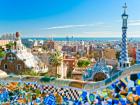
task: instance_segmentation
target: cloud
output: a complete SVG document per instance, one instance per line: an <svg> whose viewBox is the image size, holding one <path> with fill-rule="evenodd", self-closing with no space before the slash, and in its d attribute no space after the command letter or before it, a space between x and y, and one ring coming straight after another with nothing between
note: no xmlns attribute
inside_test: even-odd
<svg viewBox="0 0 140 105"><path fill-rule="evenodd" d="M128 23L130 26L139 26L140 24L140 20L129 20Z"/></svg>
<svg viewBox="0 0 140 105"><path fill-rule="evenodd" d="M94 26L103 25L105 23L101 22L97 22L99 23L91 24L83 24L71 25L67 25L57 26L46 28L41 28L44 30L50 30L57 29L61 29L74 28L86 27L90 27Z"/></svg>
<svg viewBox="0 0 140 105"><path fill-rule="evenodd" d="M71 28L75 28L82 27L91 26L95 26L93 24L90 24L86 25L69 25L59 26L47 28L48 29L58 29Z"/></svg>
<svg viewBox="0 0 140 105"><path fill-rule="evenodd" d="M136 20L128 20L128 25L131 26L140 26L140 20L138 19L134 19ZM117 24L118 22L121 23L122 23L122 20L116 20Z"/></svg>

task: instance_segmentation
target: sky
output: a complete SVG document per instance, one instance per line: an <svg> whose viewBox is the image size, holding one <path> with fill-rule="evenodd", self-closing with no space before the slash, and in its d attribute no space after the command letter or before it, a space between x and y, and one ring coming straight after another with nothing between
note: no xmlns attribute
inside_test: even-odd
<svg viewBox="0 0 140 105"><path fill-rule="evenodd" d="M127 14L129 15L128 22L128 37L140 37L140 13L139 15L140 7L140 0L0 0L0 35L14 33L18 31L22 34L22 37L51 37L49 36L58 37L64 37L68 36L81 37L121 37L122 32L121 31L122 23L121 14L123 13L123 9L122 7L126 1L128 7L127 10Z"/></svg>

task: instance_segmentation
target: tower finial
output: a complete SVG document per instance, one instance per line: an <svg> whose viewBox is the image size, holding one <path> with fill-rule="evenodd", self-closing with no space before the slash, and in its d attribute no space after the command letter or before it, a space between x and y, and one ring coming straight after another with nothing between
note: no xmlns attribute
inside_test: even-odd
<svg viewBox="0 0 140 105"><path fill-rule="evenodd" d="M123 7L124 9L124 13L126 13L126 9L127 7L126 2Z"/></svg>

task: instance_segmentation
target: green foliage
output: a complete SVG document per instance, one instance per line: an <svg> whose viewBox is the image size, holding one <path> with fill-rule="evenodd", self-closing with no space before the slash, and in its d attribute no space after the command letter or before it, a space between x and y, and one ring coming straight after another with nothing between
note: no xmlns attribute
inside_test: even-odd
<svg viewBox="0 0 140 105"><path fill-rule="evenodd" d="M51 77L45 76L41 78L40 81L43 82L48 82L56 80L56 78L55 77Z"/></svg>
<svg viewBox="0 0 140 105"><path fill-rule="evenodd" d="M79 68L80 67L86 67L90 65L92 63L88 60L79 60L77 64Z"/></svg>
<svg viewBox="0 0 140 105"><path fill-rule="evenodd" d="M58 74L57 73L56 77L59 78L62 76Z"/></svg>
<svg viewBox="0 0 140 105"><path fill-rule="evenodd" d="M12 42L8 42L10 43L6 44L6 48L9 50L16 44Z"/></svg>
<svg viewBox="0 0 140 105"><path fill-rule="evenodd" d="M40 76L48 76L48 74L46 73L40 73Z"/></svg>
<svg viewBox="0 0 140 105"><path fill-rule="evenodd" d="M51 65L56 67L55 71L56 69L56 73L57 71L58 66L60 66L63 58L62 57L60 52L58 51L55 52L50 54L49 61L49 62ZM61 76L57 74L56 77L59 77L57 78L61 77Z"/></svg>
<svg viewBox="0 0 140 105"><path fill-rule="evenodd" d="M7 54L2 50L4 49L0 48L0 58L2 58Z"/></svg>
<svg viewBox="0 0 140 105"><path fill-rule="evenodd" d="M50 82L51 80L49 79L51 78L46 76L42 78L39 80L42 82Z"/></svg>
<svg viewBox="0 0 140 105"><path fill-rule="evenodd" d="M20 73L22 75L28 75L35 76L39 76L39 73L37 73L34 71L30 69L26 69L25 71Z"/></svg>
<svg viewBox="0 0 140 105"><path fill-rule="evenodd" d="M51 53L49 58L50 64L55 65L53 66L57 66L61 65L62 57L60 52L59 51L55 51L57 52Z"/></svg>
<svg viewBox="0 0 140 105"><path fill-rule="evenodd" d="M56 80L56 77L49 77L51 78L51 82L52 81Z"/></svg>

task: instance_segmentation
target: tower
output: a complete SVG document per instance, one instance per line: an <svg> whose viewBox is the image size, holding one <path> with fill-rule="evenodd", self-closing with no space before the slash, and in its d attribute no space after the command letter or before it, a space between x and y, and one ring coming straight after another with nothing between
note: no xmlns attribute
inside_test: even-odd
<svg viewBox="0 0 140 105"><path fill-rule="evenodd" d="M19 32L16 32L15 36L16 34L15 43L15 49L18 50L23 50L23 47L22 42L20 37L20 33Z"/></svg>
<svg viewBox="0 0 140 105"><path fill-rule="evenodd" d="M123 19L122 28L122 44L121 45L122 49L120 54L119 65L119 69L122 69L126 67L130 67L129 57L128 56L127 41L127 23L128 15L126 13L126 7L127 9L126 2L124 6L123 5L124 11L124 13L122 15L122 21Z"/></svg>
<svg viewBox="0 0 140 105"><path fill-rule="evenodd" d="M140 43L137 44L136 55L136 63L139 64L140 64Z"/></svg>

